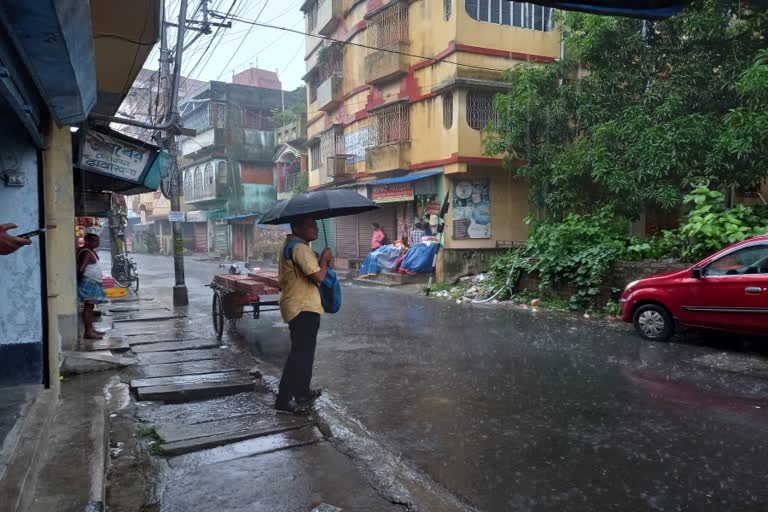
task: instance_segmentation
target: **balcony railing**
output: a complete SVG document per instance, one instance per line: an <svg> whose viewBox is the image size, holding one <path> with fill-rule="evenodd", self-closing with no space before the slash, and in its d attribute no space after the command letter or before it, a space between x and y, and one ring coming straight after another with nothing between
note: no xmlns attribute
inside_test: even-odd
<svg viewBox="0 0 768 512"><path fill-rule="evenodd" d="M281 186L281 192L290 192L301 182L301 178L302 174L300 173L293 173L283 176Z"/></svg>
<svg viewBox="0 0 768 512"><path fill-rule="evenodd" d="M342 178L346 176L354 174L354 167L352 161L354 155L344 154L338 154L327 157L327 164L326 166L327 176L336 179Z"/></svg>

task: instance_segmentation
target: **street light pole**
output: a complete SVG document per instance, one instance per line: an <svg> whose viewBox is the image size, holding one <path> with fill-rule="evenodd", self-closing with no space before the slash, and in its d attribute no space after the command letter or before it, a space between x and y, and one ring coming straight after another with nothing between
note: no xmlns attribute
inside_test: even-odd
<svg viewBox="0 0 768 512"><path fill-rule="evenodd" d="M178 164L178 154L177 139L178 123L180 119L178 105L179 83L184 42L184 37L188 0L180 0L174 67L172 77L170 71L170 59L168 53L167 26L165 22L165 4L163 8L163 24L161 34L161 43L162 75L165 79L166 98L168 121L174 123L168 134L166 141L166 146L171 158L172 165L170 174L169 193L172 212L180 212L181 175ZM185 306L189 303L184 271L182 223L173 219L172 225L175 284L173 290L173 306Z"/></svg>

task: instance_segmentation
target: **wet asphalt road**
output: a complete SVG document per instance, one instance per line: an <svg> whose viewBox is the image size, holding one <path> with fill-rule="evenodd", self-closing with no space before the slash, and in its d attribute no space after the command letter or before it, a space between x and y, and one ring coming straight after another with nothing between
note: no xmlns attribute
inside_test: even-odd
<svg viewBox="0 0 768 512"><path fill-rule="evenodd" d="M620 325L611 326L570 316L475 305L460 305L390 290L349 286L344 289L344 306L340 314L324 316L317 351L314 384L323 387L387 447L403 455L431 478L470 505L486 511L681 510L765 510L768 505L768 379L717 370L696 364L697 357L731 348L727 336L666 344L645 343ZM241 321L237 337L246 341L255 355L276 366L281 366L288 352L288 331L273 312L259 321ZM202 286L216 270L216 265L187 259L187 276L193 310L205 322L211 292ZM139 256L140 274L152 285L170 285L171 258Z"/></svg>

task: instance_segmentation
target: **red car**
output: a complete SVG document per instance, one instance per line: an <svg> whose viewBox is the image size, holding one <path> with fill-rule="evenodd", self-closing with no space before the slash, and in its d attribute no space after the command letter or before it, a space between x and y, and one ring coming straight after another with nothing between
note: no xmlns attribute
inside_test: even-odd
<svg viewBox="0 0 768 512"><path fill-rule="evenodd" d="M687 269L635 281L626 286L621 298L622 319L633 324L643 338L656 341L665 341L673 335L677 324L689 327L727 331L749 335L768 335L768 235L739 242L712 255Z"/></svg>

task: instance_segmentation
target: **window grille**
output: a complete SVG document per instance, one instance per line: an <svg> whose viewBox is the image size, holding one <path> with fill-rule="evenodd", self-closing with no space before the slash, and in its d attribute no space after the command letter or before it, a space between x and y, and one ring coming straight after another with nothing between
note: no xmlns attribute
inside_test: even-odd
<svg viewBox="0 0 768 512"><path fill-rule="evenodd" d="M445 128L449 130L452 126L453 118L453 94L449 92L443 95L443 123Z"/></svg>
<svg viewBox="0 0 768 512"><path fill-rule="evenodd" d="M205 165L204 176L204 187L206 197L211 197L215 196L215 175L213 166L210 162Z"/></svg>
<svg viewBox="0 0 768 512"><path fill-rule="evenodd" d="M320 156L321 160L324 160L331 156L344 153L344 144L343 129L332 128L327 130L320 135Z"/></svg>
<svg viewBox="0 0 768 512"><path fill-rule="evenodd" d="M210 103L206 102L200 104L190 113L184 116L182 123L184 127L200 131L202 131L212 126L211 125L210 111L209 109Z"/></svg>
<svg viewBox="0 0 768 512"><path fill-rule="evenodd" d="M193 198L197 199L203 196L203 180L202 173L199 167L196 167L194 171L193 197Z"/></svg>
<svg viewBox="0 0 768 512"><path fill-rule="evenodd" d="M310 148L310 154L311 166L312 170L316 170L320 168L320 144L315 142Z"/></svg>
<svg viewBox="0 0 768 512"><path fill-rule="evenodd" d="M410 140L410 105L404 103L400 103L395 105L381 109L371 113L371 119L369 131L369 145L374 146Z"/></svg>
<svg viewBox="0 0 768 512"><path fill-rule="evenodd" d="M385 48L395 43L408 41L408 7L407 2L399 2L377 14L370 20L366 31L368 39L368 45L377 48Z"/></svg>
<svg viewBox="0 0 768 512"><path fill-rule="evenodd" d="M470 91L467 95L466 110L467 123L472 128L476 130L483 130L490 124L494 127L497 123L497 115L494 108L494 93Z"/></svg>
<svg viewBox="0 0 768 512"><path fill-rule="evenodd" d="M553 30L554 25L553 20L554 8L520 2L515 2L507 0L465 0L465 10L474 20L546 32Z"/></svg>
<svg viewBox="0 0 768 512"><path fill-rule="evenodd" d="M444 0L444 18L447 22L450 18L452 13L452 0Z"/></svg>

